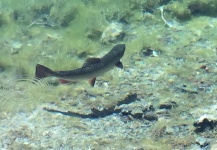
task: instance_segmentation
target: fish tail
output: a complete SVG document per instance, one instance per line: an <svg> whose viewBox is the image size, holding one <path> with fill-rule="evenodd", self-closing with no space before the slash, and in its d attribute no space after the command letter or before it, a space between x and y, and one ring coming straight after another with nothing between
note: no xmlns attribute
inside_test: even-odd
<svg viewBox="0 0 217 150"><path fill-rule="evenodd" d="M53 71L50 69L42 65L38 64L36 66L35 77L39 79L47 77L51 75Z"/></svg>

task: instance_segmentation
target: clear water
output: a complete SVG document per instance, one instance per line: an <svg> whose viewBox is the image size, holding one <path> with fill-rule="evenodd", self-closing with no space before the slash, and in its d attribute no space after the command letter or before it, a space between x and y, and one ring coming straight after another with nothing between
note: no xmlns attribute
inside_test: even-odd
<svg viewBox="0 0 217 150"><path fill-rule="evenodd" d="M36 0L26 1L0 0L0 7L0 127L0 149L135 149L139 150L146 149L216 149L216 124L217 120L216 111L216 51L217 1L192 0L174 1L167 0L163 1L157 0L153 1L145 0L86 0L60 1L50 0L40 1ZM126 45L125 56L121 60L125 69L115 68L96 79L95 87L91 87L87 81L78 81L65 84L60 83L58 79L53 77L40 80L34 78L36 64L42 64L54 70L71 70L81 67L87 58L92 57L100 58L109 51L115 45L121 43ZM194 122L204 124L196 119L203 117L209 121L210 125L205 124L204 129L198 129Z"/></svg>

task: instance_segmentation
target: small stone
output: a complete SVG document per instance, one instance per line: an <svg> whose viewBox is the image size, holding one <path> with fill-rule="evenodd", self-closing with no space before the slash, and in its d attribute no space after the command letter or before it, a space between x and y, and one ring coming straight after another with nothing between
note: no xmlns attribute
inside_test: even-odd
<svg viewBox="0 0 217 150"><path fill-rule="evenodd" d="M18 41L14 41L12 44L12 48L15 49L20 49L22 47L22 43Z"/></svg>
<svg viewBox="0 0 217 150"><path fill-rule="evenodd" d="M131 113L135 119L136 118L141 119L143 116L143 108L141 107L137 107L136 109L132 109L132 112Z"/></svg>
<svg viewBox="0 0 217 150"><path fill-rule="evenodd" d="M12 143L12 140L10 139L6 139L4 142L4 144L9 145L13 144Z"/></svg>
<svg viewBox="0 0 217 150"><path fill-rule="evenodd" d="M158 53L160 53L156 50L154 50L150 48L144 48L146 49L142 49L141 51L143 55L143 56L150 57L148 56L157 57L159 56Z"/></svg>
<svg viewBox="0 0 217 150"><path fill-rule="evenodd" d="M169 102L162 104L159 105L159 109L172 109L173 107L177 107L177 103L172 101L170 102Z"/></svg>
<svg viewBox="0 0 217 150"><path fill-rule="evenodd" d="M200 145L202 147L204 147L208 145L207 139L202 137L197 137L196 139L196 143Z"/></svg>
<svg viewBox="0 0 217 150"><path fill-rule="evenodd" d="M124 36L123 25L120 23L112 23L110 24L109 24L107 28L106 28L102 34L101 39L102 43L109 44L107 43L112 43L118 40L122 40Z"/></svg>
<svg viewBox="0 0 217 150"><path fill-rule="evenodd" d="M217 150L217 140L216 143L210 146L212 147L209 149L213 150Z"/></svg>
<svg viewBox="0 0 217 150"><path fill-rule="evenodd" d="M19 50L22 46L22 43L18 41L13 41L13 43L11 45L11 54L15 54L19 52Z"/></svg>
<svg viewBox="0 0 217 150"><path fill-rule="evenodd" d="M153 112L148 112L144 114L144 119L148 120L149 121L154 121L158 120L158 116L152 111Z"/></svg>
<svg viewBox="0 0 217 150"><path fill-rule="evenodd" d="M167 134L171 134L175 132L175 130L171 127L166 127L165 133L166 131Z"/></svg>

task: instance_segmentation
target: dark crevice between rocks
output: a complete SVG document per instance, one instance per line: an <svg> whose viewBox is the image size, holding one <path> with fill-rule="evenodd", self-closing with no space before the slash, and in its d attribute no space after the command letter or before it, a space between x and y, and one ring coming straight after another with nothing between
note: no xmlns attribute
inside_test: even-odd
<svg viewBox="0 0 217 150"><path fill-rule="evenodd" d="M194 125L195 128L196 126L195 133L199 133L203 132L207 130L214 130L212 129L217 128L217 121L215 120L210 120L206 118L204 119L202 120L204 121L196 122L192 125Z"/></svg>
<svg viewBox="0 0 217 150"><path fill-rule="evenodd" d="M121 100L117 103L107 108L103 108L102 110L96 109L98 108L93 108L91 109L92 113L88 114L83 114L70 111L63 111L47 108L45 108L43 109L49 112L55 113L59 113L66 116L76 117L83 118L89 118L93 119L96 118L100 118L112 115L113 114L121 113L121 109L115 109L116 106L119 106L124 104L128 104L133 102L137 100L137 94L135 94L137 93L129 94L122 100Z"/></svg>
<svg viewBox="0 0 217 150"><path fill-rule="evenodd" d="M143 47L141 50L141 56L144 57L156 57L154 56L158 55L163 53L159 50L155 50L149 47Z"/></svg>
<svg viewBox="0 0 217 150"><path fill-rule="evenodd" d="M169 101L171 102L164 103L159 105L159 109L165 109L169 110L175 107L178 107L177 103L173 101Z"/></svg>
<svg viewBox="0 0 217 150"><path fill-rule="evenodd" d="M156 116L155 110L152 104L142 103L144 104L142 104L138 102L133 102L135 103L131 103L127 105L126 104L118 106L114 109L119 110L120 110L120 114L124 117L126 118L124 119L131 120L137 119L141 120L144 119L150 121L154 121L158 119L157 114Z"/></svg>
<svg viewBox="0 0 217 150"><path fill-rule="evenodd" d="M120 101L115 105L119 106L124 104L128 104L133 102L137 100L137 94L135 93L133 94L129 94L122 100Z"/></svg>
<svg viewBox="0 0 217 150"><path fill-rule="evenodd" d="M131 111L129 112L122 112L121 115L128 118L128 120L139 119L139 120L144 119L150 121L157 121L158 119L159 118L155 115L154 111L150 111L146 112L145 111L138 113L134 113Z"/></svg>
<svg viewBox="0 0 217 150"><path fill-rule="evenodd" d="M198 94L197 88L193 88L188 86L184 84L183 85L179 87L175 87L174 91L175 90L177 92L185 93L192 94Z"/></svg>

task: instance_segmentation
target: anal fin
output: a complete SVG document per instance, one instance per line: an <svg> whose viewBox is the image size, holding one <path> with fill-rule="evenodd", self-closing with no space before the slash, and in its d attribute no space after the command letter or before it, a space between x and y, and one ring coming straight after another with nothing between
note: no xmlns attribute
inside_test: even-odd
<svg viewBox="0 0 217 150"><path fill-rule="evenodd" d="M96 77L90 80L89 81L90 85L93 87L95 85Z"/></svg>
<svg viewBox="0 0 217 150"><path fill-rule="evenodd" d="M59 82L63 84L70 83L71 81L64 79L59 79Z"/></svg>

